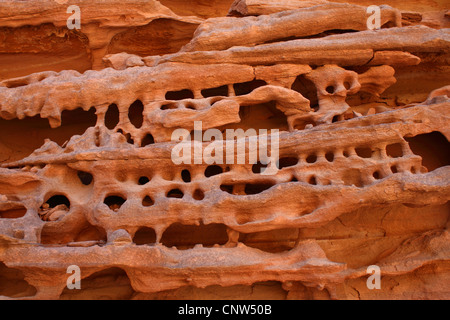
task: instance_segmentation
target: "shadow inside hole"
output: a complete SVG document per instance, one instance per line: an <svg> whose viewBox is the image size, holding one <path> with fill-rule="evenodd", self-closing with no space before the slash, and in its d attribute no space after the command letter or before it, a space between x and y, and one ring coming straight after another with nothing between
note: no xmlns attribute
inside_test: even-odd
<svg viewBox="0 0 450 320"><path fill-rule="evenodd" d="M327 154L326 152L325 158L326 158L328 162L333 162L334 160L334 153L330 152L328 152Z"/></svg>
<svg viewBox="0 0 450 320"><path fill-rule="evenodd" d="M144 207L148 207L153 206L155 202L153 200L150 196L147 196L143 199L142 204Z"/></svg>
<svg viewBox="0 0 450 320"><path fill-rule="evenodd" d="M390 157L394 158L398 158L403 156L402 145L399 143L395 143L397 144L391 144L386 147L386 154Z"/></svg>
<svg viewBox="0 0 450 320"><path fill-rule="evenodd" d="M200 201L204 199L205 196L203 191L199 189L196 189L193 194L193 198L196 200Z"/></svg>
<svg viewBox="0 0 450 320"><path fill-rule="evenodd" d="M284 168L293 166L297 165L298 161L298 158L296 157L283 157L279 159L278 163L278 167L280 170Z"/></svg>
<svg viewBox="0 0 450 320"><path fill-rule="evenodd" d="M127 200L120 196L112 195L114 196L109 196L105 198L104 202L111 210L116 211L121 208L121 207L126 201Z"/></svg>
<svg viewBox="0 0 450 320"><path fill-rule="evenodd" d="M54 195L45 202L47 205L48 203L49 208L54 208L59 205L65 205L69 210L70 206L70 202L68 198L66 196L62 195Z"/></svg>
<svg viewBox="0 0 450 320"><path fill-rule="evenodd" d="M167 247L175 247L180 250L190 249L199 244L203 245L205 247L211 247L216 244L223 245L228 241L227 227L223 224L210 224L206 225L202 224L198 226L194 225L185 225L178 223L174 223L165 230L161 239L162 244Z"/></svg>
<svg viewBox="0 0 450 320"><path fill-rule="evenodd" d="M315 163L317 160L317 156L315 155L310 155L306 158L306 162L309 163Z"/></svg>
<svg viewBox="0 0 450 320"><path fill-rule="evenodd" d="M117 105L115 104L111 104L108 108L108 109L105 115L105 126L109 129L111 130L115 128L119 122L120 118L120 113Z"/></svg>
<svg viewBox="0 0 450 320"><path fill-rule="evenodd" d="M170 190L167 194L167 197L170 198L176 198L180 199L183 198L184 194L180 189L174 189Z"/></svg>
<svg viewBox="0 0 450 320"><path fill-rule="evenodd" d="M131 104L128 110L128 118L135 128L141 128L143 123L143 114L144 108L143 103L139 100L137 100Z"/></svg>
<svg viewBox="0 0 450 320"><path fill-rule="evenodd" d="M244 190L247 195L253 195L261 193L269 189L275 185L275 183L269 182L265 182L261 183L247 183Z"/></svg>
<svg viewBox="0 0 450 320"><path fill-rule="evenodd" d="M373 173L373 177L377 180L381 179L381 175L379 171L376 171Z"/></svg>
<svg viewBox="0 0 450 320"><path fill-rule="evenodd" d="M90 185L92 183L93 179L93 175L87 172L82 171L78 171L77 174L78 178L79 178L81 183L84 185Z"/></svg>
<svg viewBox="0 0 450 320"><path fill-rule="evenodd" d="M317 180L315 176L311 176L308 181L309 184L313 185L317 185Z"/></svg>
<svg viewBox="0 0 450 320"><path fill-rule="evenodd" d="M146 134L146 136L142 139L141 143L141 147L144 147L148 145L154 144L155 142L153 135L149 133L150 134Z"/></svg>
<svg viewBox="0 0 450 320"><path fill-rule="evenodd" d="M226 85L220 87L207 89L201 90L201 93L204 98L214 97L217 96L228 96L228 86Z"/></svg>
<svg viewBox="0 0 450 320"><path fill-rule="evenodd" d="M217 165L211 165L206 168L204 173L207 178L223 173L223 168Z"/></svg>
<svg viewBox="0 0 450 320"><path fill-rule="evenodd" d="M145 176L141 176L138 181L139 186L140 185L144 185L147 184L150 180L149 178Z"/></svg>
<svg viewBox="0 0 450 320"><path fill-rule="evenodd" d="M151 245L156 243L156 233L154 229L153 228L145 227L141 227L135 234L133 238L133 242L137 245Z"/></svg>
<svg viewBox="0 0 450 320"><path fill-rule="evenodd" d="M183 171L182 169L181 175L183 182L188 183L192 182L191 181L191 175L189 171L190 170L185 169Z"/></svg>

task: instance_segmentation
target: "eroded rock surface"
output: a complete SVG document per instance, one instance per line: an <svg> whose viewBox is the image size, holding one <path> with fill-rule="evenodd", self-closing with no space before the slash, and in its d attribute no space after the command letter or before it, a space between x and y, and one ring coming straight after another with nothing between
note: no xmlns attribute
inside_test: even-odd
<svg viewBox="0 0 450 320"><path fill-rule="evenodd" d="M9 299L450 299L450 143L450 38L448 8L434 1L412 1L407 5L347 1L253 0L220 1L95 1L12 1L0 2L0 298ZM176 163L172 152L181 145L171 137L175 130L195 137L210 130L223 135L230 129L242 129L250 133L244 140L244 154L249 160L253 144L279 147L275 174L264 174L265 159L240 164L238 150L233 149L232 160L226 158L227 144L215 138L213 156L210 142L199 142L192 153L223 159L223 164L201 162ZM381 30L368 30L366 5L380 4ZM67 5L78 5L81 11L81 29L69 30L66 25ZM81 268L81 291L67 288L67 268L73 264ZM375 265L381 269L381 290L367 287L368 267ZM279 131L278 140L257 130Z"/></svg>

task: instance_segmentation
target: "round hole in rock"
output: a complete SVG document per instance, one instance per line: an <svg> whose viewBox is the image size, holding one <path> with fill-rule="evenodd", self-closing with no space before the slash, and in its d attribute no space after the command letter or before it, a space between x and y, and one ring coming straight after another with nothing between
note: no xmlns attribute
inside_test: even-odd
<svg viewBox="0 0 450 320"><path fill-rule="evenodd" d="M141 147L146 147L144 146L150 145L155 143L154 137L149 133L150 134L146 134L146 136L142 139L141 143Z"/></svg>
<svg viewBox="0 0 450 320"><path fill-rule="evenodd" d="M209 165L205 170L205 177L209 178L209 177L217 175L223 173L223 168L217 165Z"/></svg>
<svg viewBox="0 0 450 320"><path fill-rule="evenodd" d="M394 166L391 166L391 172L394 174L398 172L397 166L396 165L392 165Z"/></svg>
<svg viewBox="0 0 450 320"><path fill-rule="evenodd" d="M147 227L141 227L135 234L133 238L133 242L137 245L146 245L155 244L156 242L156 233L154 229Z"/></svg>
<svg viewBox="0 0 450 320"><path fill-rule="evenodd" d="M345 81L344 84L344 86L348 91L351 87L351 83L349 81Z"/></svg>
<svg viewBox="0 0 450 320"><path fill-rule="evenodd" d="M123 197L115 195L113 195L105 198L104 202L111 210L116 211L127 201Z"/></svg>
<svg viewBox="0 0 450 320"><path fill-rule="evenodd" d="M315 176L311 176L308 181L309 184L313 185L317 185L317 181Z"/></svg>
<svg viewBox="0 0 450 320"><path fill-rule="evenodd" d="M139 185L143 185L147 184L150 180L148 177L144 176L143 176L139 178L138 183Z"/></svg>
<svg viewBox="0 0 450 320"><path fill-rule="evenodd" d="M78 170L77 175L83 185L90 185L92 183L93 179L93 175L87 172L79 171Z"/></svg>
<svg viewBox="0 0 450 320"><path fill-rule="evenodd" d="M234 91L236 96L245 95L250 93L257 88L267 85L266 81L260 80L252 80L252 81L240 83L233 84Z"/></svg>
<svg viewBox="0 0 450 320"><path fill-rule="evenodd" d="M68 198L66 196L62 195L55 195L51 197L44 203L48 204L49 208L54 208L59 205L65 205L69 210L70 206L70 202Z"/></svg>
<svg viewBox="0 0 450 320"><path fill-rule="evenodd" d="M348 158L350 155L348 151L344 150L343 152L343 156Z"/></svg>
<svg viewBox="0 0 450 320"><path fill-rule="evenodd" d="M249 195L253 195L261 193L269 189L275 185L275 183L268 181L267 182L255 183L247 183L245 186L244 190L245 194Z"/></svg>
<svg viewBox="0 0 450 320"><path fill-rule="evenodd" d="M373 174L373 177L378 180L381 178L381 175L379 171L375 171Z"/></svg>
<svg viewBox="0 0 450 320"><path fill-rule="evenodd" d="M119 122L120 118L120 113L118 108L116 104L111 104L108 108L108 109L105 115L105 126L109 129L111 130L115 128Z"/></svg>
<svg viewBox="0 0 450 320"><path fill-rule="evenodd" d="M150 196L147 196L143 199L142 204L145 207L149 207L154 205L154 201L153 200Z"/></svg>
<svg viewBox="0 0 450 320"><path fill-rule="evenodd" d="M189 171L190 170L185 169L183 171L182 169L181 175L183 182L188 183L192 182L191 181L191 175Z"/></svg>
<svg viewBox="0 0 450 320"><path fill-rule="evenodd" d="M330 152L328 152L325 154L325 158L326 158L328 162L333 162L334 158L334 153Z"/></svg>
<svg viewBox="0 0 450 320"><path fill-rule="evenodd" d="M174 189L170 190L167 194L167 197L170 198L183 198L184 194L183 193L180 189Z"/></svg>
<svg viewBox="0 0 450 320"><path fill-rule="evenodd" d="M194 192L193 197L194 199L199 201L204 199L204 192L202 190L198 189L197 188Z"/></svg>
<svg viewBox="0 0 450 320"><path fill-rule="evenodd" d="M219 96L228 96L228 87L229 86L225 85L224 86L213 88L201 90L201 93L204 98L214 97Z"/></svg>
<svg viewBox="0 0 450 320"><path fill-rule="evenodd" d="M306 162L309 163L315 163L317 160L317 156L315 155L310 155L306 158Z"/></svg>
<svg viewBox="0 0 450 320"><path fill-rule="evenodd" d="M331 94L333 94L335 90L334 86L327 86L326 89L327 92Z"/></svg>
<svg viewBox="0 0 450 320"><path fill-rule="evenodd" d="M143 123L143 114L144 108L143 103L139 100L137 100L131 104L128 110L128 118L135 128L141 128Z"/></svg>

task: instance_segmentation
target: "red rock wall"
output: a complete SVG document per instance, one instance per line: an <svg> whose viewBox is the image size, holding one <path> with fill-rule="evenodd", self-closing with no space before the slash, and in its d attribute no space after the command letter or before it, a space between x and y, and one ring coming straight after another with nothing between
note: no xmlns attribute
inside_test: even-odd
<svg viewBox="0 0 450 320"><path fill-rule="evenodd" d="M450 27L449 5L444 1L326 1L322 0L152 1L1 1L0 5L0 299L450 299L449 213L450 187L450 97ZM173 156L180 143L172 138L175 131L196 136L206 132L225 135L231 129L249 130L243 155L250 160L252 142L267 143L275 172L263 174L264 161L238 163L238 148L228 157L225 142L212 150L207 140L192 149L197 161L178 163ZM367 6L379 5L381 27L369 31ZM81 290L68 288L69 266L77 266L81 272ZM379 268L381 288L372 288L371 265ZM70 4L80 9L80 21L71 20ZM224 163L211 163L200 157L208 153ZM68 21L79 22L79 28L69 28ZM259 130L269 130L269 137Z"/></svg>

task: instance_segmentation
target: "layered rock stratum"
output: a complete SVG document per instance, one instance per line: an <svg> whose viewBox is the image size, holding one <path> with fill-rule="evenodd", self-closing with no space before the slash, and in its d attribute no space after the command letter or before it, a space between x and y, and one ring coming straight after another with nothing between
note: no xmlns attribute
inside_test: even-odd
<svg viewBox="0 0 450 320"><path fill-rule="evenodd" d="M8 299L450 299L450 76L450 9L447 1L433 0L392 1L258 0L119 0L92 1L10 0L0 1L0 298ZM264 163L176 163L171 155L178 142L171 139L175 129L201 135L195 123L202 122L201 130L223 133L230 129L279 131L277 173L263 174ZM76 265L81 271L81 290L67 288L68 267ZM68 28L68 6L80 8L80 28ZM377 266L381 273L381 289L368 286L370 266ZM375 5L380 9L380 28L370 29L368 7ZM268 135L247 136L245 152L249 157L251 141L275 145ZM211 144L201 143L202 154Z"/></svg>

